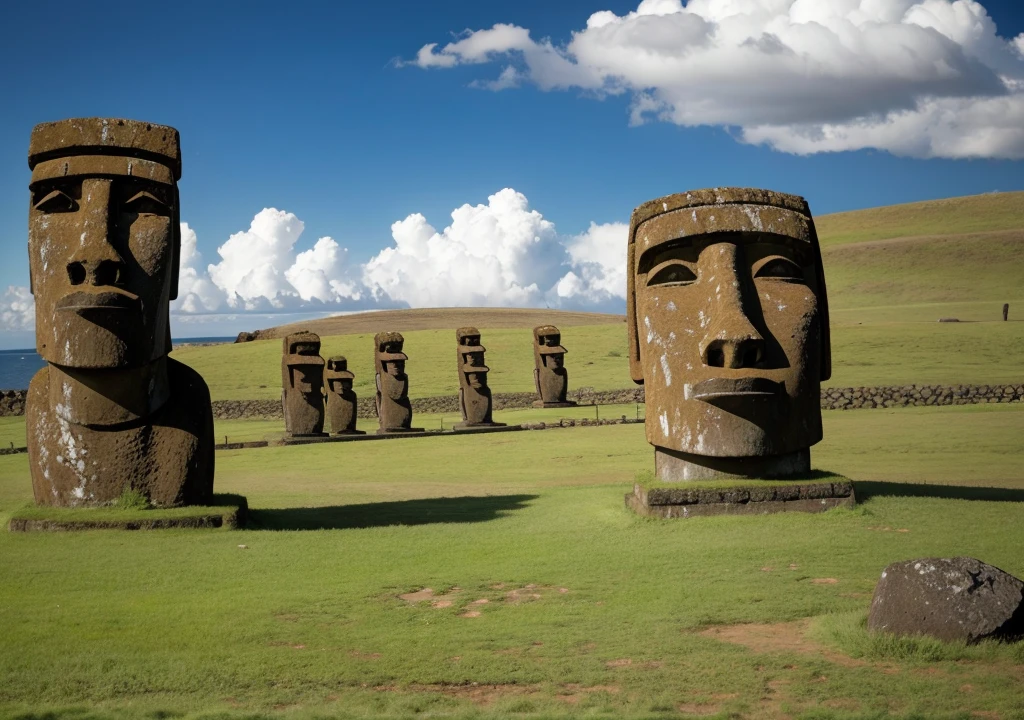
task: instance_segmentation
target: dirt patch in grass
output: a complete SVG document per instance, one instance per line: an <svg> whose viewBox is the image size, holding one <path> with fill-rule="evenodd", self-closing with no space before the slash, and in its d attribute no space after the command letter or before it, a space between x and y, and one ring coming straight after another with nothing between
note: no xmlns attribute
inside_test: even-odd
<svg viewBox="0 0 1024 720"><path fill-rule="evenodd" d="M661 667L665 664L661 661L649 661L635 662L630 658L621 658L605 662L605 666L610 669L625 667L635 667L641 669L656 669Z"/></svg>
<svg viewBox="0 0 1024 720"><path fill-rule="evenodd" d="M822 657L831 662L846 667L856 667L866 665L867 663L829 649L807 637L807 633L811 620L807 618L786 623L764 624L753 623L710 627L700 632L701 636L744 646L755 652L768 654L785 652Z"/></svg>
<svg viewBox="0 0 1024 720"><path fill-rule="evenodd" d="M403 687L388 685L377 686L373 689L380 692L436 693L466 700L483 707L489 706L502 699L510 697L527 697L545 694L545 688L538 684L489 684L470 683L466 684L415 684ZM619 686L609 685L584 686L577 684L564 684L555 689L555 698L569 704L576 704L583 698L596 693L618 694L620 690Z"/></svg>
<svg viewBox="0 0 1024 720"><path fill-rule="evenodd" d="M825 585L838 584L839 580L835 578L815 578L811 580L812 584Z"/></svg>

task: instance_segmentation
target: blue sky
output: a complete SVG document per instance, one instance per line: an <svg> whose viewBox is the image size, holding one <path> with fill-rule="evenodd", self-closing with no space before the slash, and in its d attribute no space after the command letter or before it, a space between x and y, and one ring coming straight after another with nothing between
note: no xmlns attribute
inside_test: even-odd
<svg viewBox="0 0 1024 720"><path fill-rule="evenodd" d="M933 78L928 67L890 73L902 60L839 30L835 43L869 50L811 50L811 81L771 58L806 55L806 19L793 9L787 22L747 13L749 40L700 58L708 39L728 26L711 18L729 4L723 0L678 0L648 0L637 17L639 1L310 3L105 3L103 8L63 1L7 4L0 11L0 230L0 289L26 287L27 143L34 123L76 116L128 117L175 126L183 138L182 217L195 236L195 301L175 307L177 336L226 334L279 322L265 314L411 305L522 304L611 309L621 304L618 235L635 204L671 192L718 185L758 186L802 194L816 214L956 195L1024 189L1024 139L998 123L1024 108L1024 38L1016 56L1012 40L1024 32L1024 11L1019 1L891 0L915 12L910 35L890 37L943 71ZM29 311L9 291L0 304L0 347L31 343ZM264 294L244 298L246 249L259 240L276 274ZM815 1L867 28L858 0ZM237 267L208 272L230 235L247 232L235 242ZM729 69L747 50L766 53L751 72ZM665 55L657 68L642 67L649 47ZM918 33L931 12L943 32ZM918 115L888 122L886 114L910 108ZM614 12L591 28L587 19L601 10ZM479 293L465 286L467 275L481 280ZM254 224L264 207L281 211ZM992 91L994 77L1003 78L1006 90ZM509 88L488 89L500 77ZM1010 102L1001 112L991 98Z"/></svg>

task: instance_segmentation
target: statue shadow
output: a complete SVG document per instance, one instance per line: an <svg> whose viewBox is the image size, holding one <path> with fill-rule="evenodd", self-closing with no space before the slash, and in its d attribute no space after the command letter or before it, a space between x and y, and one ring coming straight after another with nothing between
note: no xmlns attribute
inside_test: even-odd
<svg viewBox="0 0 1024 720"><path fill-rule="evenodd" d="M434 498L337 506L250 510L246 525L246 530L303 530L348 529L395 526L407 526L442 523L474 523L494 520L526 507L538 495L503 495L499 496L475 496Z"/></svg>
<svg viewBox="0 0 1024 720"><path fill-rule="evenodd" d="M932 484L922 484L876 481L855 481L854 486L858 502L874 497L926 497L963 500L976 500L1002 502L1024 502L1024 489L989 487L976 487Z"/></svg>

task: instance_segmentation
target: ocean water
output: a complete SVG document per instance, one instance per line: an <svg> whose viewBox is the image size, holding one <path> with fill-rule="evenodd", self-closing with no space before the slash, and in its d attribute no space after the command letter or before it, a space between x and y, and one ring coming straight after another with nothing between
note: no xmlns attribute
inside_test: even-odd
<svg viewBox="0 0 1024 720"><path fill-rule="evenodd" d="M46 364L34 349L16 349L14 350L0 350L0 390L27 389L31 377ZM234 342L234 337L201 337L197 338L180 338L173 341L174 345L189 343L216 344Z"/></svg>
<svg viewBox="0 0 1024 720"><path fill-rule="evenodd" d="M14 350L0 350L0 390L21 389L27 389L31 377L46 364L33 349L18 349Z"/></svg>

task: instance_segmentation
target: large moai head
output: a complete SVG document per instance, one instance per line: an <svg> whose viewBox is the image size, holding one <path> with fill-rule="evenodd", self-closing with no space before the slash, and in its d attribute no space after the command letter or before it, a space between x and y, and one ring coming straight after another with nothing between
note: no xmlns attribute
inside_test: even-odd
<svg viewBox="0 0 1024 720"><path fill-rule="evenodd" d="M827 300L819 246L811 214L803 198L765 190L734 188L718 188L671 195L644 203L633 212L628 241L627 324L631 374L635 382L645 384L647 440L658 449L687 456L718 458L762 458L804 452L821 439L820 382L830 377L831 363Z"/></svg>
<svg viewBox="0 0 1024 720"><path fill-rule="evenodd" d="M481 334L475 327L464 327L456 330L457 346L457 357L460 385L478 390L488 388L487 375L489 368L485 365L484 356L486 350L481 344Z"/></svg>
<svg viewBox="0 0 1024 720"><path fill-rule="evenodd" d="M322 432L324 421L324 399L323 390L325 361L319 354L321 345L319 336L311 332L302 331L286 336L283 340L282 374L284 410L287 431L296 435L318 434Z"/></svg>
<svg viewBox="0 0 1024 720"><path fill-rule="evenodd" d="M174 128L129 120L98 118L80 118L40 124L32 131L28 161L31 170L29 224L30 281L36 304L37 352L48 362L71 368L102 369L142 367L170 352L169 303L177 294L180 242L178 183L181 173L179 134Z"/></svg>

